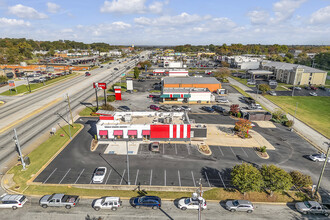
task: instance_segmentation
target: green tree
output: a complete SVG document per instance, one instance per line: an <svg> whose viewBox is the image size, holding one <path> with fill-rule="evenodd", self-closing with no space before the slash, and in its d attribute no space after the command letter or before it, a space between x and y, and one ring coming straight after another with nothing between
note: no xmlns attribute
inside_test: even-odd
<svg viewBox="0 0 330 220"><path fill-rule="evenodd" d="M264 184L263 179L261 175L259 170L251 165L251 164L244 163L240 165L235 165L231 173L232 183L239 191L245 194L245 192L254 191L260 191Z"/></svg>
<svg viewBox="0 0 330 220"><path fill-rule="evenodd" d="M292 180L292 178L289 173L288 173L282 169L274 165L263 165L260 170L262 176L264 181L265 187L271 191L271 197L273 194L273 192L280 192L285 190L289 190L293 185Z"/></svg>
<svg viewBox="0 0 330 220"><path fill-rule="evenodd" d="M138 67L134 67L134 78L137 79L139 78L140 70L139 71Z"/></svg>
<svg viewBox="0 0 330 220"><path fill-rule="evenodd" d="M270 86L266 84L261 84L258 86L260 91L264 94L269 91L271 90Z"/></svg>
<svg viewBox="0 0 330 220"><path fill-rule="evenodd" d="M292 171L291 170L290 175L292 178L292 183L294 184L296 188L301 189L303 187L310 187L313 183L311 177L312 176L302 174L301 172L297 171Z"/></svg>
<svg viewBox="0 0 330 220"><path fill-rule="evenodd" d="M221 68L219 68L215 73L214 71L214 76L219 78L224 79L228 78L231 74L231 72L228 68L224 67Z"/></svg>
<svg viewBox="0 0 330 220"><path fill-rule="evenodd" d="M9 79L5 76L0 76L0 82L7 82L8 80Z"/></svg>

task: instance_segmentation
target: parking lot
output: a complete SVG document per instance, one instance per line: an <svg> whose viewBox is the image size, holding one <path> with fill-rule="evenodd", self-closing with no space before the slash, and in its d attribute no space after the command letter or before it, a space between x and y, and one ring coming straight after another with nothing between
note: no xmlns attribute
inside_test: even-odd
<svg viewBox="0 0 330 220"><path fill-rule="evenodd" d="M141 145L137 155L129 155L129 162L130 166L129 179L131 185L172 186L188 186L195 187L201 177L203 186L210 187L214 186L219 187L231 187L230 180L230 171L233 166L244 162L259 166L263 164L274 164L288 170L299 170L311 176L315 184L323 163L314 163L305 157L317 151L305 141L297 135L281 127L274 129L265 129L257 126L253 129L261 134L276 147L276 151L268 151L270 159L266 160L262 159L257 156L252 148L236 147L210 146L212 152L212 156L205 156L200 154L193 145L191 147L189 142L180 144L172 143L160 144L160 153L151 153L148 149L147 145ZM100 145L95 152L90 152L90 144L95 132L95 124L97 119L93 118L85 118L77 120L86 126L72 141L49 165L34 181L46 184L92 184L91 180L95 168L102 166L107 167L108 171L102 184L115 185L128 185L128 178L126 156L122 155L103 154L105 149L106 145ZM225 116L213 115L213 119L210 115L199 114L206 119L200 118L206 123L210 122L217 123L224 121ZM330 182L330 166L327 166L324 176L322 186L329 190Z"/></svg>

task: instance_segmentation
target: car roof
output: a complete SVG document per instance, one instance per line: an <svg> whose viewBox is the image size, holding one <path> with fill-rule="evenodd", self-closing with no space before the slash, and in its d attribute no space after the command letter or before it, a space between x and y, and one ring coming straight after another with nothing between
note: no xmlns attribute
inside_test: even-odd
<svg viewBox="0 0 330 220"><path fill-rule="evenodd" d="M51 198L54 199L60 199L66 194L53 194L55 195Z"/></svg>
<svg viewBox="0 0 330 220"><path fill-rule="evenodd" d="M308 201L312 206L316 206L319 207L320 205L318 202L314 201Z"/></svg>
<svg viewBox="0 0 330 220"><path fill-rule="evenodd" d="M13 194L15 195L10 194L6 194L8 195L4 195L3 197L0 197L1 201L12 200L18 200L22 198L24 196L20 194Z"/></svg>
<svg viewBox="0 0 330 220"><path fill-rule="evenodd" d="M252 203L250 201L246 200L237 200L240 205L249 204L247 205L252 205Z"/></svg>
<svg viewBox="0 0 330 220"><path fill-rule="evenodd" d="M105 202L114 201L114 200L117 201L121 199L118 197L104 197L105 201Z"/></svg>
<svg viewBox="0 0 330 220"><path fill-rule="evenodd" d="M144 196L144 198L143 196L144 200L160 200L160 198L156 196Z"/></svg>

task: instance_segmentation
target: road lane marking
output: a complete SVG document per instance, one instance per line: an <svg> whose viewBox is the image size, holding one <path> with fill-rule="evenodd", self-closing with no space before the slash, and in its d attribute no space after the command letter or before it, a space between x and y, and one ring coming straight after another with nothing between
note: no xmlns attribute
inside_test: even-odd
<svg viewBox="0 0 330 220"><path fill-rule="evenodd" d="M71 169L70 167L69 169L66 173L58 184L62 184L61 183L70 171Z"/></svg>
<svg viewBox="0 0 330 220"><path fill-rule="evenodd" d="M177 156L177 148L175 143L175 150Z"/></svg>
<svg viewBox="0 0 330 220"><path fill-rule="evenodd" d="M127 169L124 169L120 183L121 186L126 170Z"/></svg>
<svg viewBox="0 0 330 220"><path fill-rule="evenodd" d="M150 179L150 187L152 183L152 176L153 170L151 168Z"/></svg>
<svg viewBox="0 0 330 220"><path fill-rule="evenodd" d="M43 183L44 185L48 180L53 174L57 169L56 167L54 170Z"/></svg>
<svg viewBox="0 0 330 220"><path fill-rule="evenodd" d="M62 101L62 98L58 98L56 99L51 102L40 108L35 110L27 115L23 117L11 124L5 126L7 127L0 129L0 134L12 128L13 127L14 127L25 120L39 113L45 109L60 101L61 99Z"/></svg>
<svg viewBox="0 0 330 220"><path fill-rule="evenodd" d="M180 171L178 169L178 174L179 184L181 188L181 182L180 175Z"/></svg>
<svg viewBox="0 0 330 220"><path fill-rule="evenodd" d="M234 156L236 156L236 155L233 150L231 146L230 148Z"/></svg>
<svg viewBox="0 0 330 220"><path fill-rule="evenodd" d="M194 175L192 170L191 172L194 186L195 188L196 186Z"/></svg>
<svg viewBox="0 0 330 220"><path fill-rule="evenodd" d="M112 171L112 169L111 169L107 178L104 184L108 184L107 183Z"/></svg>
<svg viewBox="0 0 330 220"><path fill-rule="evenodd" d="M209 187L211 187L208 176L206 172L204 172L208 183Z"/></svg>
<svg viewBox="0 0 330 220"><path fill-rule="evenodd" d="M134 185L138 184L137 183L138 176L139 172L139 170L138 168L135 180L135 184Z"/></svg>
<svg viewBox="0 0 330 220"><path fill-rule="evenodd" d="M250 157L248 155L242 147L241 148L247 157Z"/></svg>
<svg viewBox="0 0 330 220"><path fill-rule="evenodd" d="M166 170L164 170L164 186L166 186Z"/></svg>
<svg viewBox="0 0 330 220"><path fill-rule="evenodd" d="M224 188L226 188L226 186L219 172L218 173L218 174L223 184Z"/></svg>
<svg viewBox="0 0 330 220"><path fill-rule="evenodd" d="M220 152L222 155L223 156L225 155L223 153L220 146L218 146L218 148Z"/></svg>
<svg viewBox="0 0 330 220"><path fill-rule="evenodd" d="M75 185L84 171L86 169L83 169L74 183Z"/></svg>

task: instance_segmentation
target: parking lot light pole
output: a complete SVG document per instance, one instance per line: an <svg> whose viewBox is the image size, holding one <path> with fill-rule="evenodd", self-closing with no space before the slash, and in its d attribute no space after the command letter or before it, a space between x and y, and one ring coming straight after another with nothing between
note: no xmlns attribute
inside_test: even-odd
<svg viewBox="0 0 330 220"><path fill-rule="evenodd" d="M23 168L24 171L26 168L26 166L22 155L20 146L19 141L17 135L16 129L14 129L14 138L13 138L15 142L20 158Z"/></svg>
<svg viewBox="0 0 330 220"><path fill-rule="evenodd" d="M323 176L326 165L328 161L330 151L330 147L329 143L327 143L328 145L327 153L325 159L320 175L316 188L314 195L314 197L316 196L318 191L319 191L320 184Z"/></svg>

